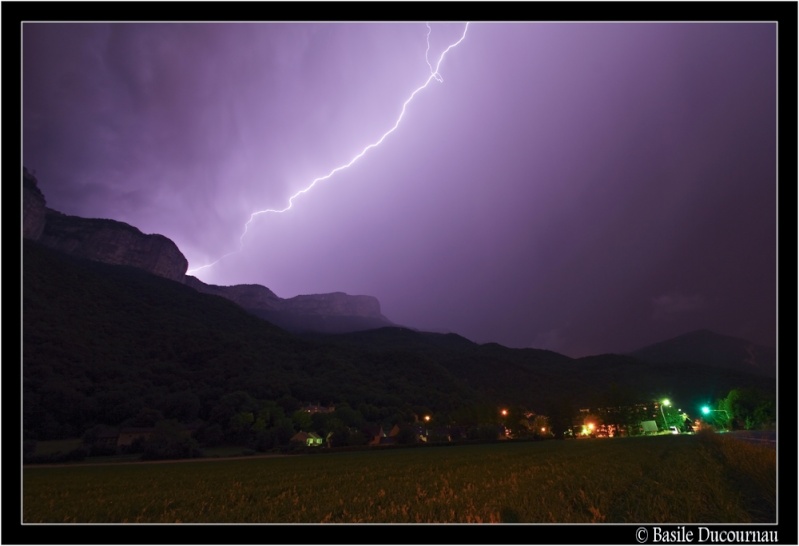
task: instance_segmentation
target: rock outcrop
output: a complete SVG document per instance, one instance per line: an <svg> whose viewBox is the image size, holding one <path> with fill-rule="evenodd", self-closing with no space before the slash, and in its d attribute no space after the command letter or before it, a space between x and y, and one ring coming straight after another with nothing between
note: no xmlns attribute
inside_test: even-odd
<svg viewBox="0 0 799 546"><path fill-rule="evenodd" d="M188 267L188 262L175 243L163 235L142 233L139 229L122 222L108 219L91 219L68 215L46 207L45 199L34 176L25 169L23 173L23 237L34 240L48 247L73 255L110 264L132 266L175 281L182 282Z"/></svg>
<svg viewBox="0 0 799 546"><path fill-rule="evenodd" d="M110 264L132 266L162 277L182 282L188 267L188 262L173 241L162 235L156 234L143 234L139 229L122 222L105 219L91 219L66 215L47 208L45 227L38 240L46 246L73 255Z"/></svg>
<svg viewBox="0 0 799 546"><path fill-rule="evenodd" d="M44 230L46 211L46 202L44 196L38 187L37 181L35 177L25 169L23 169L23 237L29 239L38 240Z"/></svg>
<svg viewBox="0 0 799 546"><path fill-rule="evenodd" d="M372 296L358 295L349 295L342 292L336 292L326 294L300 295L284 300L284 309L299 313L335 316L354 316L378 318L385 318L381 315L379 301Z"/></svg>
<svg viewBox="0 0 799 546"><path fill-rule="evenodd" d="M200 292L221 296L234 302L254 314L292 332L309 332L340 333L371 329L395 325L381 314L380 304L376 297L363 295L351 295L341 292L323 294L301 295L285 299L279 297L266 287L254 284L227 286L208 285L192 276L187 275L184 283Z"/></svg>
<svg viewBox="0 0 799 546"><path fill-rule="evenodd" d="M226 286L209 285L190 275L186 275L185 280L185 284L200 292L220 296L232 301L245 308L273 311L283 310L283 304L285 300L281 299L269 289L261 285L253 284Z"/></svg>
<svg viewBox="0 0 799 546"><path fill-rule="evenodd" d="M187 274L188 262L175 243L163 235L142 233L139 229L123 222L107 219L95 219L72 216L47 208L45 199L34 176L25 169L23 173L23 237L68 254L110 264L132 266L187 285L200 292L220 296L232 301L251 313L290 331L305 332L341 333L395 325L381 314L379 301L371 296L352 296L341 292L298 296L284 300L264 286L253 284L226 286L209 285Z"/></svg>

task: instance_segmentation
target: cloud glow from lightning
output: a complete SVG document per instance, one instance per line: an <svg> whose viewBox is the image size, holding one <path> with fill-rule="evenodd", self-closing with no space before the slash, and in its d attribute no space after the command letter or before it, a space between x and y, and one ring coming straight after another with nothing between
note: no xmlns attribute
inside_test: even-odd
<svg viewBox="0 0 799 546"><path fill-rule="evenodd" d="M244 230L239 239L239 248L222 256L209 264L188 270L187 274L192 274L215 265L227 257L243 250L245 237L252 223L256 217L269 213L284 213L293 207L295 199L313 189L317 183L327 180L337 173L350 167L370 150L377 147L391 134L398 128L404 116L408 106L419 92L427 88L432 81L443 82L443 79L439 72L440 67L448 52L458 46L465 38L469 26L467 22L459 39L450 45L441 53L434 67L429 60L431 26L427 23L427 48L425 52L425 60L430 70L430 74L422 85L416 88L402 105L400 113L393 126L383 133L379 139L364 148L348 162L333 169L328 173L315 179L307 186L289 197L287 206L281 209L266 209L253 212L244 226Z"/></svg>

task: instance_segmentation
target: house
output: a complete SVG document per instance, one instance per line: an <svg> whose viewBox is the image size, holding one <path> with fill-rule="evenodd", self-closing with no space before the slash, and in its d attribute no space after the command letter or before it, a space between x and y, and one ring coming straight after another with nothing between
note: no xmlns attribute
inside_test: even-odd
<svg viewBox="0 0 799 546"><path fill-rule="evenodd" d="M154 429L151 427L133 427L131 428L122 428L119 432L116 443L117 447L129 447L137 441L145 441L149 439Z"/></svg>
<svg viewBox="0 0 799 546"><path fill-rule="evenodd" d="M290 439L290 442L296 444L301 444L309 447L322 446L324 442L323 438L317 434L313 432L309 432L299 431Z"/></svg>
<svg viewBox="0 0 799 546"><path fill-rule="evenodd" d="M367 445L378 445L381 443L381 439L387 436L382 426L380 425L367 425L361 430L368 439L367 441Z"/></svg>
<svg viewBox="0 0 799 546"><path fill-rule="evenodd" d="M92 454L110 454L116 451L119 434L119 432L116 428L104 426L101 425L96 428L93 435L88 441Z"/></svg>
<svg viewBox="0 0 799 546"><path fill-rule="evenodd" d="M404 443L410 443L409 435L412 435L413 441L418 442L428 442L429 431L425 425L420 423L400 426L398 423L394 425L387 435L388 438L395 438L395 442ZM379 443L383 444L387 442L382 441Z"/></svg>
<svg viewBox="0 0 799 546"><path fill-rule="evenodd" d="M428 436L429 441L441 443L442 442L449 442L453 441L453 438L458 439L462 439L461 432L458 430L457 432L449 427L438 427L432 430L431 430Z"/></svg>

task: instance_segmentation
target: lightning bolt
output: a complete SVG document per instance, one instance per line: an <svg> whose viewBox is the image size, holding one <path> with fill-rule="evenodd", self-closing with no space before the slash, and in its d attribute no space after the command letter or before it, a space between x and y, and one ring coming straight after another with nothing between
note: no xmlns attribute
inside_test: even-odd
<svg viewBox="0 0 799 546"><path fill-rule="evenodd" d="M432 81L443 82L443 79L439 72L442 63L449 52L456 47L465 39L469 25L467 21L459 39L450 45L442 52L434 67L429 59L431 26L427 22L427 48L425 52L425 60L431 72L424 83L416 88L402 105L400 112L394 124L374 142L366 146L348 162L333 169L325 175L314 179L310 184L289 197L287 206L281 209L266 209L253 212L244 226L244 230L239 239L239 248L224 255L213 262L186 272L190 274L212 267L227 257L243 250L244 244L244 238L247 234L251 224L259 216L270 213L282 214L292 208L296 199L313 189L319 183L329 179L337 173L350 167L372 149L377 147L398 128L405 115L408 106L418 94L429 86Z"/></svg>

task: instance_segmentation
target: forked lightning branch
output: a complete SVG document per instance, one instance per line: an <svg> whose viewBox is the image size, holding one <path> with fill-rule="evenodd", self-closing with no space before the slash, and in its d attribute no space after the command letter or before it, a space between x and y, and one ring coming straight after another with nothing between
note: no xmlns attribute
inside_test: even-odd
<svg viewBox="0 0 799 546"><path fill-rule="evenodd" d="M228 253L206 265L191 269L187 273L192 274L215 265L225 258L239 252L243 249L244 239L251 225L257 217L271 213L284 213L292 208L296 199L313 189L319 183L329 179L337 173L350 167L372 149L381 145L385 139L398 128L405 115L407 108L414 98L434 81L444 82L440 72L440 68L447 54L464 40L468 30L469 24L468 22L464 24L463 31L458 39L447 47L440 55L434 65L429 61L431 27L427 23L427 48L425 52L425 61L429 68L429 74L426 80L411 93L407 100L403 103L395 123L375 141L365 147L348 162L336 167L326 174L311 181L309 185L293 194L288 200L288 204L284 208L276 209L266 209L253 212L244 226L244 230L239 239L239 246L237 250Z"/></svg>

